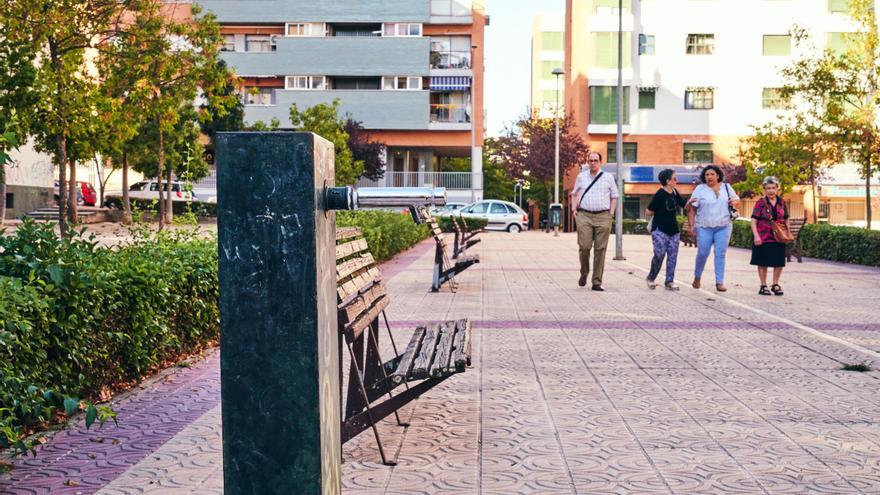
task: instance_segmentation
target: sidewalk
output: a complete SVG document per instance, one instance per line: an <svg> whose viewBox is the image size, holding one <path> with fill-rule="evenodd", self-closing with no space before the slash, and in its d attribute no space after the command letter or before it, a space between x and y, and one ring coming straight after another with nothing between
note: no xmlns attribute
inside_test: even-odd
<svg viewBox="0 0 880 495"><path fill-rule="evenodd" d="M403 411L412 426L402 429L386 419L380 428L385 446L398 461L397 467L382 466L369 430L345 445L343 471L346 494L431 494L792 493L880 493L880 373L840 372L843 364L864 363L880 369L880 290L880 270L811 260L790 265L783 278L784 298L760 298L747 251L732 249L728 256L728 294L682 288L681 292L649 291L643 282L650 258L648 237L626 237L627 262L607 261L604 294L577 288L576 238L532 232L519 235L485 234L477 247L483 261L460 276L459 292L429 293L433 245L426 243L383 266L392 300L388 315L401 339L421 322L468 317L474 321L474 368L447 380ZM222 493L218 354L193 367L176 369L116 404L120 426L89 431L74 429L60 433L33 458L16 460L13 472L0 478L0 493L8 494L200 494ZM695 249L682 247L677 277L684 283L690 282ZM704 286L713 287L711 268L704 277Z"/></svg>

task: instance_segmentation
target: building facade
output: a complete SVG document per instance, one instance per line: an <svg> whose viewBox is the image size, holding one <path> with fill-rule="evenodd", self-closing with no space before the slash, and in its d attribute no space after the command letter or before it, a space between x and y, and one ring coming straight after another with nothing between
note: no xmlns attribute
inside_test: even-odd
<svg viewBox="0 0 880 495"><path fill-rule="evenodd" d="M542 118L554 118L557 102L562 113L564 105L564 89L562 75L557 86L557 77L552 74L554 69L564 67L565 58L564 49L564 16L560 14L541 14L536 17L533 24L531 63L532 70L530 107L532 115Z"/></svg>
<svg viewBox="0 0 880 495"><path fill-rule="evenodd" d="M623 34L624 172L627 196L625 207L628 217L641 217L650 195L656 190L658 170L669 167L678 170L684 192L689 192L700 166L735 163L741 138L752 133L751 126L764 124L786 110L777 90L784 84L779 71L800 54L792 33L795 26L805 29L816 49L843 50L845 34L856 30L847 13L847 0L736 0L624 0L622 14ZM592 150L600 151L612 164L616 159L618 21L618 0L567 0L565 20L565 106L576 118L578 131L586 138ZM835 186L821 189L830 195L839 186L860 187L864 199L864 186L845 171L836 175ZM826 211L813 212L812 202L796 191L790 201L809 218ZM843 207L831 208L832 195L820 201L820 210L848 209L851 223L861 216L849 198ZM565 184L570 188L574 178L571 173ZM838 212L834 219L848 218Z"/></svg>
<svg viewBox="0 0 880 495"><path fill-rule="evenodd" d="M470 0L338 0L330 3L311 0L263 0L259 1L205 0L200 5L217 16L224 38L223 57L244 81L245 119L248 123L279 121L281 128L290 128L289 109L294 103L301 109L339 99L341 116L360 121L373 137L387 145L386 176L378 181L361 180L360 186L430 186L447 187L451 201L473 201L482 199L483 81L484 28L489 21L481 4ZM471 158L470 170L444 170L444 165L451 158Z"/></svg>
<svg viewBox="0 0 880 495"><path fill-rule="evenodd" d="M53 203L54 167L49 155L35 151L31 143L27 143L19 149L10 152L11 162L5 167L7 189L5 198L0 198L6 201L6 219L20 218L27 213Z"/></svg>

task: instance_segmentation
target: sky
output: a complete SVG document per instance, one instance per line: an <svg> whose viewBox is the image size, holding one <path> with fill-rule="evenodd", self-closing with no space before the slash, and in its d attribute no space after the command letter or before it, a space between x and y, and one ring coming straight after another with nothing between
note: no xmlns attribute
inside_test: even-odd
<svg viewBox="0 0 880 495"><path fill-rule="evenodd" d="M529 104L530 96L531 62L531 34L535 16L540 13L563 12L565 7L565 0L485 0L488 14L491 19L491 25L486 28L486 38L485 55L486 59L485 104L487 115L487 131L489 136L498 135L504 126L525 113Z"/></svg>

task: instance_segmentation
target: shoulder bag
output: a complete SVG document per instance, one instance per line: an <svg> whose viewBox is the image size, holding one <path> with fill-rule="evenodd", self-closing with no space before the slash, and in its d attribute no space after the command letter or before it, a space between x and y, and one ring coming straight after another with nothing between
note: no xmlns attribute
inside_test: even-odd
<svg viewBox="0 0 880 495"><path fill-rule="evenodd" d="M601 171L592 181L581 196L576 206L576 210L579 209L582 202L585 196L593 187L597 182L603 175L605 171Z"/></svg>
<svg viewBox="0 0 880 495"><path fill-rule="evenodd" d="M778 242L784 244L790 244L794 242L794 238L787 225L784 220L781 222L777 221L778 211L771 211L770 203L765 196L762 200L764 203L764 208L768 217L774 238ZM782 201L780 198L776 201Z"/></svg>

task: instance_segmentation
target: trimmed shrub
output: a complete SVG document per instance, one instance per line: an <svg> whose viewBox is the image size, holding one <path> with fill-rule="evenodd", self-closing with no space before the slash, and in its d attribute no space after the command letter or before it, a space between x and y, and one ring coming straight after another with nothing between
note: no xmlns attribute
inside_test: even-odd
<svg viewBox="0 0 880 495"><path fill-rule="evenodd" d="M440 227L443 232L451 233L455 232L454 226L450 217L448 216L439 216L435 217ZM488 224L488 220L484 219L475 219L469 218L466 219L467 225L470 230L475 230L484 229Z"/></svg>
<svg viewBox="0 0 880 495"><path fill-rule="evenodd" d="M840 226L832 226L825 224L808 224L803 227L800 237L805 256L835 261L872 266L880 266L880 232L861 228Z"/></svg>
<svg viewBox="0 0 880 495"><path fill-rule="evenodd" d="M338 227L360 227L375 259L380 262L391 258L396 254L413 246L430 235L427 225L419 225L414 222L409 212L400 213L381 210L359 210L357 211L341 211L336 213L336 222Z"/></svg>
<svg viewBox="0 0 880 495"><path fill-rule="evenodd" d="M201 218L206 217L217 217L217 204L198 201L187 202L181 201L173 201L172 206L173 214L178 215L190 212ZM148 212L158 212L158 200L130 199L131 207L133 211ZM122 210L122 198L117 196L105 198L104 205L108 208Z"/></svg>
<svg viewBox="0 0 880 495"><path fill-rule="evenodd" d="M197 351L219 337L219 325L216 239L200 239L191 232L166 233L149 237L137 237L132 243L118 248L104 248L78 234L65 242L56 237L53 225L27 221L12 235L0 237L0 448L12 445L23 451L33 446L22 442L22 437L59 419L56 413L63 410L68 416L81 408L79 398L101 399L186 355ZM86 423L112 418L112 411L86 404Z"/></svg>

